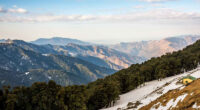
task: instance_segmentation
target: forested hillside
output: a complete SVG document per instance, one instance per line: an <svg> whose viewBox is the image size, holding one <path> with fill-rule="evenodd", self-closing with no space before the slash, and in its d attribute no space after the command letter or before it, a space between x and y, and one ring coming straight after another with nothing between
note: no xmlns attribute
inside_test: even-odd
<svg viewBox="0 0 200 110"><path fill-rule="evenodd" d="M98 66L107 68L112 69L118 70L120 69L129 67L131 64L140 63L146 60L145 58L136 56L132 56L128 54L117 51L113 49L109 48L105 46L90 45L86 45L72 44L72 43L65 45L49 45L51 44L45 45L38 45L30 43L20 40L13 40L12 43L26 50L30 50L36 52L44 54L52 54L69 56L81 59L91 63Z"/></svg>
<svg viewBox="0 0 200 110"><path fill-rule="evenodd" d="M196 42L196 43L185 48L183 50L171 53L167 53L167 54L157 58L153 58L141 64L134 64L129 67L118 72L103 79L100 79L87 85L78 86L76 85L72 86L64 87L57 85L51 80L48 84L39 82L34 84L30 87L17 87L10 91L8 91L9 87L4 87L4 89L0 91L0 109L19 110L47 110L45 109L52 110L56 109L65 110L95 110L112 105L118 98L120 94L127 92L134 89L140 85L145 83L145 82L157 79L162 79L162 78L171 76L196 68L199 63L200 59L200 40Z"/></svg>
<svg viewBox="0 0 200 110"><path fill-rule="evenodd" d="M0 75L2 76L0 79L0 87L2 87L2 85L8 84L11 86L15 86L19 84L18 86L29 86L35 82L48 82L49 80L53 80L57 83L63 86L65 86L75 84L86 84L99 78L102 78L115 72L115 70L110 69L98 66L80 59L68 56L61 55L45 54L38 53L30 50L26 50L23 48L14 44L9 44L3 43L1 44L0 45ZM21 83L16 83L19 82Z"/></svg>

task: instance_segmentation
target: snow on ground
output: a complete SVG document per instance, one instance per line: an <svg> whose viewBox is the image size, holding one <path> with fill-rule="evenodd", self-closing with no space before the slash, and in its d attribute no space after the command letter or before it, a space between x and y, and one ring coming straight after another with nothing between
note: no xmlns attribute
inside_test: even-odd
<svg viewBox="0 0 200 110"><path fill-rule="evenodd" d="M48 79L51 79L53 77L49 76L48 75Z"/></svg>
<svg viewBox="0 0 200 110"><path fill-rule="evenodd" d="M196 78L200 78L200 68L196 70L199 70L197 71L196 71L190 75Z"/></svg>
<svg viewBox="0 0 200 110"><path fill-rule="evenodd" d="M183 94L185 95L182 95L176 98L175 102L174 99L172 99L165 105L167 106L163 106L159 103L155 105L160 105L159 108L151 108L151 110L168 110L171 106L173 108L177 106L175 105L177 105L179 101L183 101L184 99L188 94Z"/></svg>
<svg viewBox="0 0 200 110"><path fill-rule="evenodd" d="M196 103L191 107L195 109L200 109L200 106L197 106L197 103Z"/></svg>
<svg viewBox="0 0 200 110"><path fill-rule="evenodd" d="M27 75L31 72L25 72L25 75Z"/></svg>
<svg viewBox="0 0 200 110"><path fill-rule="evenodd" d="M127 104L130 102L136 103L134 102L139 101L143 104L141 104L136 108L138 109L145 105L149 104L152 101L156 99L162 95L166 93L170 90L177 89L177 88L181 89L185 87L183 86L185 85L179 84L176 83L183 77L189 75L193 76L197 78L200 78L200 67L198 67L198 68L188 72L186 72L182 74L166 78L161 81L156 80L148 82L143 87L135 89L127 93L120 95L120 100L117 101L113 107L101 109L104 110L118 110L116 109L120 108L124 109L127 108Z"/></svg>
<svg viewBox="0 0 200 110"><path fill-rule="evenodd" d="M50 54L41 54L44 56L50 56Z"/></svg>

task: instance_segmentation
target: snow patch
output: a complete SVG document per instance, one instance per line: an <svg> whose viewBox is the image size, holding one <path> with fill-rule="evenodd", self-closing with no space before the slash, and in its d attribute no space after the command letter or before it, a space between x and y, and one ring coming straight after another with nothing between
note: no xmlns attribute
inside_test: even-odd
<svg viewBox="0 0 200 110"><path fill-rule="evenodd" d="M31 72L25 72L25 75L27 75Z"/></svg>
<svg viewBox="0 0 200 110"><path fill-rule="evenodd" d="M52 79L52 77L50 76L48 76L48 79Z"/></svg>
<svg viewBox="0 0 200 110"><path fill-rule="evenodd" d="M190 75L196 78L200 78L200 69L197 70L199 71L196 71Z"/></svg>
<svg viewBox="0 0 200 110"><path fill-rule="evenodd" d="M50 54L41 54L44 56L50 56Z"/></svg>
<svg viewBox="0 0 200 110"><path fill-rule="evenodd" d="M187 86L183 86L178 89L181 90Z"/></svg>
<svg viewBox="0 0 200 110"><path fill-rule="evenodd" d="M75 53L69 52L69 54L73 57L77 56L77 54Z"/></svg>
<svg viewBox="0 0 200 110"><path fill-rule="evenodd" d="M27 60L30 58L28 56L22 56L22 58L20 59Z"/></svg>
<svg viewBox="0 0 200 110"><path fill-rule="evenodd" d="M5 80L3 80L2 79L1 84L5 83Z"/></svg>
<svg viewBox="0 0 200 110"><path fill-rule="evenodd" d="M200 78L200 67L198 67L198 68L175 76L164 78L166 79L162 79L162 81L155 80L153 81L147 82L145 86L135 89L127 93L123 94L120 95L120 100L117 100L117 101L113 107L108 108L104 108L101 110L115 110L119 108L127 108L127 104L130 102L134 102L139 101L141 104L136 108L138 109L148 104L152 101L171 90L176 89L183 89L185 86L179 83L176 82L178 82L185 76L190 75L197 78ZM177 101L179 100L181 99L177 99Z"/></svg>
<svg viewBox="0 0 200 110"><path fill-rule="evenodd" d="M197 106L197 103L196 103L191 107L195 109L200 109L200 106Z"/></svg>
<svg viewBox="0 0 200 110"><path fill-rule="evenodd" d="M159 108L151 108L151 110L168 110L168 109L176 107L176 105L177 105L179 101L183 101L183 99L189 94L186 94L182 95L176 98L175 102L174 99L172 99L165 105L167 106L163 106L160 104Z"/></svg>

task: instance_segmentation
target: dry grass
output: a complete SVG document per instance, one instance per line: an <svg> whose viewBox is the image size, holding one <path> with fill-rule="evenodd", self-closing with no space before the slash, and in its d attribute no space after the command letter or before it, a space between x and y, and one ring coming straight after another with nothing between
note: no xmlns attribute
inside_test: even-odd
<svg viewBox="0 0 200 110"><path fill-rule="evenodd" d="M182 96L180 95L188 94L181 103L181 101L178 102L176 107L172 108L169 109L174 110L195 110L195 109L191 107L196 103L198 107L199 105L200 107L200 79L197 80L188 85L184 88L181 90L177 89L173 90L170 91L153 101L149 104L139 109L142 110L148 110L152 108L153 106L155 109L159 108L160 105L165 106L166 106L166 105L171 99L175 99L173 100L175 101L177 97ZM159 103L161 104L158 104Z"/></svg>

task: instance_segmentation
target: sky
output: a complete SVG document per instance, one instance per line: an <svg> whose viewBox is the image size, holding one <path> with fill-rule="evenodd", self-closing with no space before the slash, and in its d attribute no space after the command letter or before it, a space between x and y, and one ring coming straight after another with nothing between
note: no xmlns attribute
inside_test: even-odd
<svg viewBox="0 0 200 110"><path fill-rule="evenodd" d="M195 35L200 35L200 0L0 0L0 39L19 39L27 41L32 41L41 38L61 37L72 38L98 43L103 43L107 44L111 43L128 42L138 41L145 40L156 40L171 36L186 35L190 34Z"/></svg>

